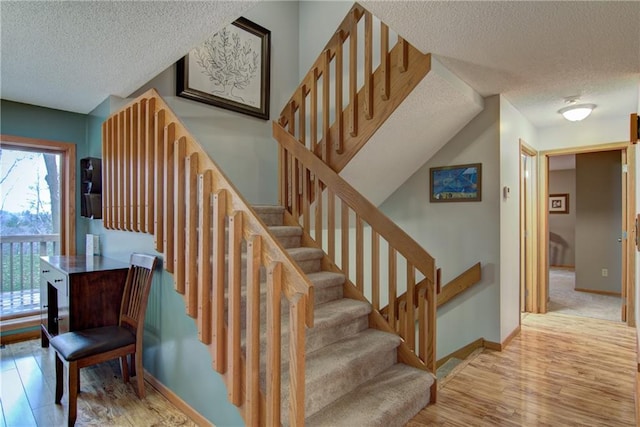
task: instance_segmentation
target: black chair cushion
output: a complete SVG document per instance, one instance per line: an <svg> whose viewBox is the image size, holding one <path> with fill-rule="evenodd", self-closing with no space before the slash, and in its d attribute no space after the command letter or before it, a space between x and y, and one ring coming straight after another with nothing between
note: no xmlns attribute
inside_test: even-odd
<svg viewBox="0 0 640 427"><path fill-rule="evenodd" d="M72 361L106 352L135 343L135 335L128 329L118 326L108 326L63 333L54 337L50 341L51 346L67 361Z"/></svg>

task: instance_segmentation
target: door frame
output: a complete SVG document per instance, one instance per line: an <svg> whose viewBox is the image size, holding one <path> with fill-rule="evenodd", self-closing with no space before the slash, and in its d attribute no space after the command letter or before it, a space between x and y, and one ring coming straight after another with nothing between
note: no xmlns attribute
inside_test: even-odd
<svg viewBox="0 0 640 427"><path fill-rule="evenodd" d="M538 199L537 194L538 190L536 176L538 172L538 152L520 138L519 143L521 156L526 154L531 160L530 169L532 176L527 187L522 166L522 157L520 161L520 281L520 312L537 312L538 305L534 285L537 281L538 252L536 249L538 245L538 227L536 203Z"/></svg>
<svg viewBox="0 0 640 427"><path fill-rule="evenodd" d="M635 297L635 232L633 228L635 212L635 154L634 147L627 142L618 142L588 146L583 146L543 151L539 151L538 174L538 186L539 190L538 209L538 261L538 280L534 282L534 292L539 303L537 313L547 313L548 288L549 238L548 210L549 180L549 157L559 155L588 153L606 151L620 151L627 160L627 169L624 175L626 183L623 187L627 194L622 196L623 200L623 229L626 233L626 238L623 243L622 260L622 282L621 287L623 294L627 296L626 305L626 323L630 326L635 326Z"/></svg>

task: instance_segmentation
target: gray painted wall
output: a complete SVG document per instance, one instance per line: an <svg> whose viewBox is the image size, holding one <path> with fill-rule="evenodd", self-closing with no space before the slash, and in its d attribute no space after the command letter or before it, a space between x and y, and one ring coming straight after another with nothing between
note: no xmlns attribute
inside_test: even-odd
<svg viewBox="0 0 640 427"><path fill-rule="evenodd" d="M550 240L549 257L551 266L575 267L575 232L576 210L576 173L575 169L570 169L566 170L557 170L549 172L549 194L569 194L569 214L549 214L549 224Z"/></svg>
<svg viewBox="0 0 640 427"><path fill-rule="evenodd" d="M617 239L621 237L622 224L621 219L621 151L609 151L607 152L576 154L576 239L576 289L583 289L619 293L621 292L621 244ZM608 269L608 277L603 277L601 269Z"/></svg>
<svg viewBox="0 0 640 427"><path fill-rule="evenodd" d="M437 340L437 357L440 358L481 337L494 342L500 342L500 246L500 231L499 178L500 102L499 95L485 99L485 109L454 137L446 145L399 188L381 205L380 209L425 248L436 260L437 266L442 268L442 285L454 278L477 262L482 262L482 282L438 311ZM482 202L429 203L430 167L472 163L482 162Z"/></svg>

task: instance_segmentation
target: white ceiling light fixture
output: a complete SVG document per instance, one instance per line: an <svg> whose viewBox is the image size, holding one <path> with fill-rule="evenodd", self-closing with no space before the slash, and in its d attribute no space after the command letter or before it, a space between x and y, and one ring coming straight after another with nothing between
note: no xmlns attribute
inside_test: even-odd
<svg viewBox="0 0 640 427"><path fill-rule="evenodd" d="M588 117L596 106L595 104L578 104L579 98L569 98L564 101L569 105L557 111L561 114L566 120L574 122L583 120Z"/></svg>

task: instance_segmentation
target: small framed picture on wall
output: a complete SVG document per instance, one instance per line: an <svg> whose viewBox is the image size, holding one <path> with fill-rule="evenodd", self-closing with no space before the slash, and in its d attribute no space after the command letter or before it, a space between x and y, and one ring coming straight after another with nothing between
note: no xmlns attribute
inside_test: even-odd
<svg viewBox="0 0 640 427"><path fill-rule="evenodd" d="M569 194L549 194L549 213L556 214L569 214Z"/></svg>

